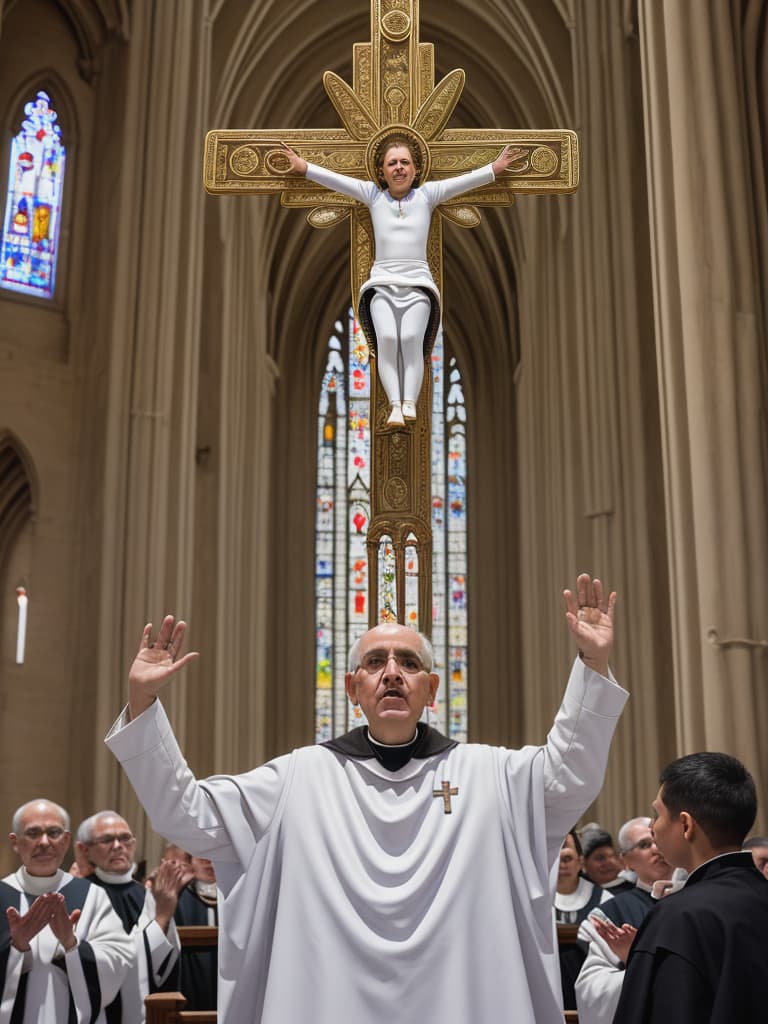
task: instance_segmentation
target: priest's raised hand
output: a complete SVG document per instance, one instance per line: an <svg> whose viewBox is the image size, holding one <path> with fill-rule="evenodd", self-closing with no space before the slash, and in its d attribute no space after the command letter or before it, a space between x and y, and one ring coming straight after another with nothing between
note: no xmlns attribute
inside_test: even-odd
<svg viewBox="0 0 768 1024"><path fill-rule="evenodd" d="M566 589L563 594L566 605L566 618L570 629L578 645L580 658L592 669L605 677L609 676L608 665L613 645L613 618L616 599L616 592L611 592L606 600L602 583L597 577L593 580L588 573L578 575L575 595L571 590Z"/></svg>
<svg viewBox="0 0 768 1024"><path fill-rule="evenodd" d="M136 718L153 703L158 693L168 682L171 676L199 656L196 651L180 656L186 625L183 620L176 621L174 615L166 615L157 634L153 639L153 623L148 623L144 628L139 649L129 672L129 709L131 718Z"/></svg>

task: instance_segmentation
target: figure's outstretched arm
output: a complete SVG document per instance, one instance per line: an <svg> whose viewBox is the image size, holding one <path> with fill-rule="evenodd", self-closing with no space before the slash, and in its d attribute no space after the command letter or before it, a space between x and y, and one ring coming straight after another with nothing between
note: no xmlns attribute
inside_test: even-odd
<svg viewBox="0 0 768 1024"><path fill-rule="evenodd" d="M328 168L309 163L298 155L285 143L281 142L291 166L291 172L304 175L312 181L357 200L369 206L378 190L373 183L333 171Z"/></svg>
<svg viewBox="0 0 768 1024"><path fill-rule="evenodd" d="M526 154L524 149L506 146L494 162L464 174L434 182L429 182L423 186L430 200L431 208L481 186L492 183L498 175L505 171L516 161Z"/></svg>
<svg viewBox="0 0 768 1024"><path fill-rule="evenodd" d="M166 615L156 637L152 639L152 624L148 623L144 628L139 649L129 672L129 709L131 718L135 718L146 710L154 701L158 693L168 682L171 676L199 656L196 651L180 656L186 625L184 621L176 621L174 615Z"/></svg>

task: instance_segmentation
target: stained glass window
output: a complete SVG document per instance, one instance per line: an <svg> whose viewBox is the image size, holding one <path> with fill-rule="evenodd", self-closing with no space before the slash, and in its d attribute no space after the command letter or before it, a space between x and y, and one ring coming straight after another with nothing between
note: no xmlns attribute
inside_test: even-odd
<svg viewBox="0 0 768 1024"><path fill-rule="evenodd" d="M23 293L52 299L54 292L66 150L62 143L57 113L51 108L48 94L40 90L34 100L26 104L20 131L11 141L7 197L2 235L2 269L0 273L0 286Z"/></svg>
<svg viewBox="0 0 768 1024"><path fill-rule="evenodd" d="M350 309L330 338L319 403L316 517L316 742L323 742L357 725L344 690L347 652L352 644L368 627L367 531L370 515L370 432L369 427L370 369L364 336ZM458 365L452 356L445 362L443 339L439 336L432 354L433 393L432 458L433 603L432 639L435 651L435 668L441 679L436 708L429 716L433 724L452 738L466 741L468 665L467 648L468 605L467 599L466 410ZM378 547L378 621L397 621L393 546L390 537L382 537ZM405 622L414 624L418 618L418 546L405 546Z"/></svg>

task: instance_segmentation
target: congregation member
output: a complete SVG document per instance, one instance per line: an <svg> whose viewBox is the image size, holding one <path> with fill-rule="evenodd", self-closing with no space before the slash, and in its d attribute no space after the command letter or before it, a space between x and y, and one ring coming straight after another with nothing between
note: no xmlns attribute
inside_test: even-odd
<svg viewBox="0 0 768 1024"><path fill-rule="evenodd" d="M410 1021L438 1020L453 1024L504 1019L514 1009L516 1024L563 1024L553 909L554 871L564 836L600 791L611 738L627 695L609 675L615 595L605 596L601 582L581 574L575 592L565 591L566 621L579 650L559 712L544 745L516 750L452 741L419 720L439 687L428 640L408 627L388 623L368 631L353 645L345 687L350 701L364 711L368 725L321 745L302 748L238 777L218 776L198 782L182 757L157 693L196 654L179 655L186 625L167 615L156 635L148 624L129 674L129 704L107 737L158 831L195 855L212 858L223 899L219 951L219 1010L223 1024L334 1024L343 1019L388 1024L394 1014Z"/></svg>
<svg viewBox="0 0 768 1024"><path fill-rule="evenodd" d="M174 921L179 894L190 880L191 871L175 861L164 861L155 874L151 890L133 879L136 840L126 820L114 811L104 809L82 822L77 831L76 850L80 863L87 866L89 880L104 890L135 947L133 964L115 999L106 1009L107 1024L137 1024L145 1019L144 1000L147 995L170 985L177 988L177 978L174 971L180 952Z"/></svg>
<svg viewBox="0 0 768 1024"><path fill-rule="evenodd" d="M583 856L583 874L589 881L614 895L633 888L634 883L623 869L621 860L616 852L611 834L603 829L597 828L582 832L580 838Z"/></svg>
<svg viewBox="0 0 768 1024"><path fill-rule="evenodd" d="M670 864L690 872L683 888L659 901L643 922L632 943L614 1024L701 1024L726 1024L764 1020L768 1003L768 968L765 955L765 938L768 933L768 880L756 868L751 854L740 849L758 811L755 785L751 775L737 759L725 753L701 752L676 759L662 771L654 809L653 834L659 850Z"/></svg>
<svg viewBox="0 0 768 1024"><path fill-rule="evenodd" d="M744 841L743 849L751 852L756 866L767 879L768 877L768 837L762 836L754 836Z"/></svg>
<svg viewBox="0 0 768 1024"><path fill-rule="evenodd" d="M106 1024L104 1007L114 999L133 964L135 950L104 890L60 869L70 843L70 823L67 811L47 799L36 799L21 806L14 815L9 843L22 863L18 870L4 879L0 912L0 970L2 993L0 1000L0 1024L65 1024L69 1021L87 1021L91 1024Z"/></svg>
<svg viewBox="0 0 768 1024"><path fill-rule="evenodd" d="M579 837L573 828L565 838L560 853L557 886L554 899L555 920L558 925L576 925L581 923L593 908L610 899L610 894L581 875L584 861ZM574 984L586 954L586 946L575 941L566 943L561 940L559 945L560 974L564 1009L576 1009Z"/></svg>
<svg viewBox="0 0 768 1024"><path fill-rule="evenodd" d="M629 820L621 826L617 836L623 868L635 874L636 883L630 890L621 892L600 906L600 914L588 918L581 934L591 939L586 957L575 984L576 1003L580 1024L611 1024L618 1002L624 977L625 964L636 931L655 903L652 893L655 883L671 878L673 869L658 850L651 830L652 818L640 815Z"/></svg>
<svg viewBox="0 0 768 1024"><path fill-rule="evenodd" d="M218 926L218 892L213 864L208 858L190 857L190 868L194 875L180 894L175 914L175 922L181 926ZM216 1010L218 961L217 947L186 948L182 951L179 988L187 1000L187 1010Z"/></svg>

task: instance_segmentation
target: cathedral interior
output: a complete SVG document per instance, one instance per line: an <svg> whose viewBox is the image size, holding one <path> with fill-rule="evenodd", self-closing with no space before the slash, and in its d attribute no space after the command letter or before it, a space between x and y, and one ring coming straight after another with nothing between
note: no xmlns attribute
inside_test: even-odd
<svg viewBox="0 0 768 1024"><path fill-rule="evenodd" d="M317 230L275 196L207 195L202 184L204 138L209 129L334 129L340 121L322 85L327 70L352 83L354 46L371 38L371 5L360 0L0 0L0 177L14 190L14 144L29 105L43 91L55 112L66 154L57 224L55 280L48 296L0 283L0 802L5 821L24 800L44 795L68 807L75 823L100 807L116 807L135 827L145 857L160 849L102 738L125 702L126 676L144 625L170 611L185 618L199 660L170 686L164 702L196 774L241 771L314 739L316 681L315 552L318 399L330 333L351 302L348 227ZM768 88L768 11L763 0L709 0L697 5L670 0L376 0L373 9L412 12L423 42L433 43L436 80L461 67L467 79L450 128L571 129L578 134L581 180L574 195L520 195L511 208L487 208L471 231L448 223L442 231L445 347L460 367L467 414L468 739L510 746L543 742L576 652L564 621L562 591L586 570L617 591L615 676L632 693L611 752L605 787L590 816L611 828L650 807L664 763L695 750L725 750L743 759L768 797L768 748L758 740L768 721ZM17 661L21 585L29 596L24 658Z"/></svg>

